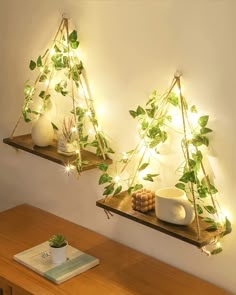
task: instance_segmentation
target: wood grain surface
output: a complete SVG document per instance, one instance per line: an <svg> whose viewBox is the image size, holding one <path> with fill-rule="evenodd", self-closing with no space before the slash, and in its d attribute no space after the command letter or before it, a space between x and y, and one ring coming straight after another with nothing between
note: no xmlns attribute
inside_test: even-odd
<svg viewBox="0 0 236 295"><path fill-rule="evenodd" d="M173 294L190 295L225 295L229 293L209 283L141 253L118 243L101 235L51 214L42 210L28 205L24 204L0 213L0 275L13 289L13 295L27 295L31 294L44 295L50 294L113 295L169 295ZM57 233L62 233L67 237L68 243L79 249L100 259L100 265L57 286L51 282L29 269L13 260L13 255L40 243L48 239L51 235Z"/></svg>
<svg viewBox="0 0 236 295"><path fill-rule="evenodd" d="M49 160L61 165L65 165L71 162L75 159L75 156L65 156L61 154L57 153L57 143L56 141L51 145L47 147L40 147L36 146L33 144L31 134L25 134L27 135L22 135L11 138L7 138L3 139L3 142L18 149L20 149L48 160ZM97 155L93 153L82 149L81 153L81 157L83 161L88 161L88 164L84 165L82 170L84 171L87 170L97 168L97 164L104 163L111 164L112 160L108 159L104 160L100 157L96 156Z"/></svg>
<svg viewBox="0 0 236 295"><path fill-rule="evenodd" d="M197 226L194 220L190 225L186 226L180 225L174 225L167 222L162 221L157 218L155 214L155 210L150 210L149 212L143 213L132 209L131 198L129 194L125 191L115 196L111 196L102 199L96 202L97 206L115 213L159 231L196 246L200 248L201 247L207 244L216 237L223 234L225 235L230 232L226 232L224 228L220 228L216 231L212 232L205 231L210 225L202 220L204 219L199 216L200 234L199 240L197 234Z"/></svg>

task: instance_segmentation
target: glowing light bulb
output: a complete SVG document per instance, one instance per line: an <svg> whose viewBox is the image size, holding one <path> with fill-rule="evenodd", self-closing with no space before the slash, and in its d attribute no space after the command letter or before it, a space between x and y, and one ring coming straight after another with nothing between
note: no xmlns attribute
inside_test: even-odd
<svg viewBox="0 0 236 295"><path fill-rule="evenodd" d="M174 87L173 91L175 94L175 95L179 97L180 95L180 88L176 86L177 87Z"/></svg>
<svg viewBox="0 0 236 295"><path fill-rule="evenodd" d="M216 245L217 248L220 248L222 246L220 242L217 242Z"/></svg>
<svg viewBox="0 0 236 295"><path fill-rule="evenodd" d="M94 132L92 128L91 127L88 131L88 132L90 135L94 134Z"/></svg>
<svg viewBox="0 0 236 295"><path fill-rule="evenodd" d="M53 56L56 52L54 48L51 48L50 51L50 55Z"/></svg>
<svg viewBox="0 0 236 295"><path fill-rule="evenodd" d="M105 112L104 111L103 105L102 107L101 105L97 107L96 112L98 116L103 116Z"/></svg>
<svg viewBox="0 0 236 295"><path fill-rule="evenodd" d="M65 167L66 172L69 173L71 169L69 165Z"/></svg>
<svg viewBox="0 0 236 295"><path fill-rule="evenodd" d="M87 111L85 114L86 116L91 117L91 111Z"/></svg>
<svg viewBox="0 0 236 295"><path fill-rule="evenodd" d="M126 152L122 152L122 158L123 160L127 160L128 158L128 154Z"/></svg>
<svg viewBox="0 0 236 295"><path fill-rule="evenodd" d="M199 115L196 113L188 112L188 118L190 123L193 128L199 127L198 126Z"/></svg>
<svg viewBox="0 0 236 295"><path fill-rule="evenodd" d="M219 217L219 221L223 223L225 222L225 221L226 216L228 220L229 219L231 222L232 220L232 216L229 211L224 208L222 208L221 211L222 212Z"/></svg>
<svg viewBox="0 0 236 295"><path fill-rule="evenodd" d="M73 133L77 132L77 128L78 127L74 126L71 128L71 132L75 132Z"/></svg>
<svg viewBox="0 0 236 295"><path fill-rule="evenodd" d="M44 72L44 68L42 66L40 69L41 74L42 73Z"/></svg>
<svg viewBox="0 0 236 295"><path fill-rule="evenodd" d="M49 84L49 80L47 78L45 81L45 85L48 86Z"/></svg>
<svg viewBox="0 0 236 295"><path fill-rule="evenodd" d="M74 167L76 166L69 164L65 166L65 171L69 174L70 171L76 168Z"/></svg>
<svg viewBox="0 0 236 295"><path fill-rule="evenodd" d="M186 138L187 140L191 140L193 138L193 134L191 132L186 134Z"/></svg>
<svg viewBox="0 0 236 295"><path fill-rule="evenodd" d="M115 176L114 179L115 183L119 183L120 181L120 176Z"/></svg>
<svg viewBox="0 0 236 295"><path fill-rule="evenodd" d="M180 112L179 114L176 110L172 110L170 113L170 114L172 118L171 124L175 129L179 129L182 128L182 118L180 114Z"/></svg>
<svg viewBox="0 0 236 295"><path fill-rule="evenodd" d="M39 107L38 105L38 112L41 112L43 108L41 104Z"/></svg>
<svg viewBox="0 0 236 295"><path fill-rule="evenodd" d="M77 148L75 152L77 153L75 154L77 154L81 153L80 152Z"/></svg>

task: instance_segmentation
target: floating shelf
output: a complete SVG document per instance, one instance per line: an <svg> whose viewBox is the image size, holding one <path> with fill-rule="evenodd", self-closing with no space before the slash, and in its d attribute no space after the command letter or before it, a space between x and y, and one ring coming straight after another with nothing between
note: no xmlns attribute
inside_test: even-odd
<svg viewBox="0 0 236 295"><path fill-rule="evenodd" d="M123 192L118 195L107 197L96 202L97 206L110 211L137 222L159 231L201 248L209 243L213 238L223 234L224 235L229 234L223 228L213 232L206 231L206 228L210 225L202 220L201 216L199 219L200 227L201 234L198 240L197 235L196 223L194 222L190 225L186 226L180 225L174 225L160 220L155 216L155 212L156 211L152 210L147 213L142 213L138 211L133 210L131 206L131 197L127 192Z"/></svg>
<svg viewBox="0 0 236 295"><path fill-rule="evenodd" d="M69 162L73 161L74 157L75 156L65 156L58 153L57 152L57 142L55 141L52 146L44 147L40 147L36 146L33 144L31 134L28 134L24 135L18 136L11 138L7 138L3 139L3 142L18 149L20 149L41 157L54 162L58 164L63 165L67 164ZM93 153L88 151L82 150L81 152L81 156L83 161L88 161L88 164L83 166L83 171L91 169L96 168L98 164L103 163L111 164L113 160L109 159L103 160L102 157L98 157Z"/></svg>

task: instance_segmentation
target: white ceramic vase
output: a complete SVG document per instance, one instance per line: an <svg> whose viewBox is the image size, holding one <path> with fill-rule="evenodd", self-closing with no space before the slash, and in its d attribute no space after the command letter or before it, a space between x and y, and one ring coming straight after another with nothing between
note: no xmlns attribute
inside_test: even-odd
<svg viewBox="0 0 236 295"><path fill-rule="evenodd" d="M48 115L41 115L37 121L33 124L32 131L32 140L34 144L41 147L45 147L50 145L51 144L52 144L54 136L54 131L51 122L47 116Z"/></svg>
<svg viewBox="0 0 236 295"><path fill-rule="evenodd" d="M68 244L65 245L65 246L58 248L53 247L49 246L50 250L51 260L52 258L52 263L56 264L60 264L66 261L67 259L67 252Z"/></svg>

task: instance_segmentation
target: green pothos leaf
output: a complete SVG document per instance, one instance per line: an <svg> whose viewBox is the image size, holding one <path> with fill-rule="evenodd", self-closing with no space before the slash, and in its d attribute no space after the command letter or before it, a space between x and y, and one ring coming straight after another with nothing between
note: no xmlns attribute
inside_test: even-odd
<svg viewBox="0 0 236 295"><path fill-rule="evenodd" d="M197 205L197 211L199 215L203 213L203 211L202 207L198 204Z"/></svg>
<svg viewBox="0 0 236 295"><path fill-rule="evenodd" d="M193 105L192 107L191 105L190 111L193 113L197 113L197 109L195 105Z"/></svg>
<svg viewBox="0 0 236 295"><path fill-rule="evenodd" d="M207 228L206 227L206 231L211 232L218 230L217 229L217 224L213 223L215 224L213 224Z"/></svg>
<svg viewBox="0 0 236 295"><path fill-rule="evenodd" d="M139 167L138 171L141 171L145 169L149 164L150 163L144 163Z"/></svg>
<svg viewBox="0 0 236 295"><path fill-rule="evenodd" d="M36 64L35 61L31 60L29 66L30 69L33 70L36 68Z"/></svg>
<svg viewBox="0 0 236 295"><path fill-rule="evenodd" d="M78 31L74 30L70 33L69 37L69 41L71 42L75 42L77 39L77 32Z"/></svg>
<svg viewBox="0 0 236 295"><path fill-rule="evenodd" d="M105 173L101 175L99 180L99 184L103 184L111 181L112 179L112 178L109 174Z"/></svg>
<svg viewBox="0 0 236 295"><path fill-rule="evenodd" d="M206 134L209 133L213 131L212 129L206 127L202 127L200 130L201 135L202 134Z"/></svg>
<svg viewBox="0 0 236 295"><path fill-rule="evenodd" d="M208 213L212 214L216 213L216 211L214 207L209 205L208 206L204 206L205 209Z"/></svg>
<svg viewBox="0 0 236 295"><path fill-rule="evenodd" d="M114 196L120 193L122 189L122 187L120 184L116 189L113 195Z"/></svg>
<svg viewBox="0 0 236 295"><path fill-rule="evenodd" d="M42 67L42 60L41 55L40 55L37 60L37 67Z"/></svg>
<svg viewBox="0 0 236 295"><path fill-rule="evenodd" d="M227 217L225 219L225 229L227 232L231 232L232 228L231 223Z"/></svg>
<svg viewBox="0 0 236 295"><path fill-rule="evenodd" d="M116 184L112 183L106 187L105 188L104 193L103 191L103 195L106 195L107 196L113 193L114 189L114 185Z"/></svg>
<svg viewBox="0 0 236 295"><path fill-rule="evenodd" d="M59 129L52 121L51 123L53 127L53 129L58 131Z"/></svg>
<svg viewBox="0 0 236 295"><path fill-rule="evenodd" d="M107 163L100 163L102 164L98 164L97 166L100 170L105 172L105 170L106 172L109 166Z"/></svg>
<svg viewBox="0 0 236 295"><path fill-rule="evenodd" d="M175 186L180 189L185 190L185 184L183 183L177 183Z"/></svg>
<svg viewBox="0 0 236 295"><path fill-rule="evenodd" d="M224 250L220 247L217 248L211 251L211 255L215 255L220 253Z"/></svg>
<svg viewBox="0 0 236 295"><path fill-rule="evenodd" d="M198 122L201 127L205 127L207 125L209 118L209 116L201 116L198 120Z"/></svg>

